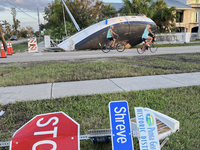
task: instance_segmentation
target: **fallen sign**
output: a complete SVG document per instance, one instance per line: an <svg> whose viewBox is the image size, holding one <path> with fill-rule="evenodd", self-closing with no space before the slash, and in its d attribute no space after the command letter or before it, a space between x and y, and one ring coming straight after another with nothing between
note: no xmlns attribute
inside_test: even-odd
<svg viewBox="0 0 200 150"><path fill-rule="evenodd" d="M176 120L168 116L157 111L153 110L149 108L142 108L146 111L149 111L153 113L154 113L156 121L157 128L158 130L158 134L159 140L162 140L166 138L173 133L178 132L180 127L180 125L179 121ZM138 128L137 130L137 122L136 118L132 118L131 121L131 128L133 133L135 133L134 136L134 137L138 137L137 132Z"/></svg>
<svg viewBox="0 0 200 150"><path fill-rule="evenodd" d="M157 124L156 126L156 121L154 113L150 111L146 111L141 107L135 107L135 111L137 123L137 129L139 130L138 135L139 142L140 146L140 150L147 150L151 149L156 150L161 150L158 135Z"/></svg>
<svg viewBox="0 0 200 150"><path fill-rule="evenodd" d="M113 101L109 103L109 109L110 123L111 129L112 135L111 133L112 140L112 144L113 150L120 150L124 149L128 150L132 150L134 149L133 144L132 136L131 132L130 123L129 110L127 101Z"/></svg>
<svg viewBox="0 0 200 150"><path fill-rule="evenodd" d="M78 123L64 113L62 112L54 112L56 113L51 113L47 114L39 115L35 117L27 123L14 133L13 138L10 144L10 150L24 150L22 149L31 150L42 149L61 150L65 149L76 150L80 150L80 142L79 135L80 127Z"/></svg>
<svg viewBox="0 0 200 150"><path fill-rule="evenodd" d="M101 142L108 141L115 140L114 146L120 143L117 141L125 142L129 148L125 147L126 149L131 150L132 141L132 137L136 137L140 140L145 140L140 133L141 119L137 120L137 112L136 114L136 118L129 119L128 103L125 101L118 101L114 102L110 102L111 106L110 111L115 111L111 118L115 119L111 123L111 129L107 129L89 130L90 134L86 135L79 135L80 128L78 123L68 116L62 112L58 112L54 113L39 115L35 117L27 123L14 133L12 142L0 142L0 147L6 147L10 146L10 150L19 150L23 149L30 150L42 149L45 148L53 150L67 149L74 150L80 150L80 140L91 140L94 142ZM150 138L154 140L151 146L156 150L162 148L169 138L167 137L175 132L179 131L180 126L179 121L176 120L152 109L139 107L143 111L147 113L143 113L143 117L142 121L146 120L146 122L151 129L150 134ZM151 135L155 135L154 130L158 130L158 136L156 139ZM159 140L163 140L161 139L165 139L159 147ZM131 139L128 144L124 141ZM117 132L113 131L114 128L119 130ZM157 125L157 129L153 125ZM127 133L123 130L126 129ZM138 107L135 107L137 111ZM117 148L113 150L119 150ZM156 144L158 146L156 149ZM145 150L149 150L149 148Z"/></svg>

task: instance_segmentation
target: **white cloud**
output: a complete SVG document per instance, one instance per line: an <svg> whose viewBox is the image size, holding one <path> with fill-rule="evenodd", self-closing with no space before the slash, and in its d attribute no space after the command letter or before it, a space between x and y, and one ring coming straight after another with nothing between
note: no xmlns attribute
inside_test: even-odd
<svg viewBox="0 0 200 150"><path fill-rule="evenodd" d="M44 13L44 9L48 6L48 3L52 3L52 0L4 0L2 1L0 0L0 10L1 20L6 20L11 24L13 24L13 17L11 14L11 8L15 7L17 12L16 19L18 19L20 21L20 25L21 27L32 26L36 32L38 29L38 19L37 8L39 9L40 17L40 22L43 22L43 18L42 14ZM25 12L23 12L19 11L21 10ZM9 2L6 2L7 1Z"/></svg>
<svg viewBox="0 0 200 150"><path fill-rule="evenodd" d="M5 7L0 6L0 12L1 12L6 10ZM1 15L2 15L2 14L1 13Z"/></svg>
<svg viewBox="0 0 200 150"><path fill-rule="evenodd" d="M9 6L10 8L12 7L16 7L23 10L37 10L37 6L40 10L41 11L43 11L45 7L46 7L48 3L52 3L52 0L6 0L4 1L0 1L0 5L3 6Z"/></svg>

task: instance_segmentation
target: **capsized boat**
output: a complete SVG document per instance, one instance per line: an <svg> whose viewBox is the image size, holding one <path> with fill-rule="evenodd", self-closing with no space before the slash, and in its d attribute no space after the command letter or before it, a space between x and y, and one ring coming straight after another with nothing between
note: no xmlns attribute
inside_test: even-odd
<svg viewBox="0 0 200 150"><path fill-rule="evenodd" d="M118 34L120 38L119 40L123 42L128 43L132 46L134 46L142 42L142 35L147 24L150 24L152 32L156 33L156 25L154 21L149 18L145 16L121 16L108 19L105 20L97 23L86 28L78 32L61 43L57 46L65 50L77 50L96 49L100 49L102 45L108 42L108 39L106 38L107 34L108 31L111 26L115 26L114 27L113 31L117 34Z"/></svg>

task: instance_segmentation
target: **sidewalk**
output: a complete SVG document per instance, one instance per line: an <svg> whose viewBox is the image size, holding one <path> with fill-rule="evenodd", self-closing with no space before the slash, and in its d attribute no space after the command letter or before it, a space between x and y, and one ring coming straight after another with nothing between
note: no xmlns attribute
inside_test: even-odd
<svg viewBox="0 0 200 150"><path fill-rule="evenodd" d="M187 86L200 85L200 71L195 73L173 74L166 75L144 76L137 77L117 78L110 79L94 80L68 82L50 83L44 84L28 85L20 86L4 87L0 87L0 103L3 105L10 103L13 103L17 101L42 100L40 99L51 99L75 95L83 95L100 94L107 93L122 92L126 91L127 92L133 90L144 90L164 88L185 87Z"/></svg>

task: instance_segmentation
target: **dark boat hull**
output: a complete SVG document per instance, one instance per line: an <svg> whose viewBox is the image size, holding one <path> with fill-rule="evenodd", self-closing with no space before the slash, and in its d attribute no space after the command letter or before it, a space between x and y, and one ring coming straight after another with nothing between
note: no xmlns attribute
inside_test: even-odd
<svg viewBox="0 0 200 150"><path fill-rule="evenodd" d="M153 21L148 18L147 20L138 20L130 21L132 20L122 21L121 20L118 22L116 21L111 24L110 26L108 24L107 26L105 22L105 27L101 27L104 25L99 25L99 31L97 28L96 31L90 34L90 28L87 29L87 28L80 32L83 32L80 36L82 39L75 43L74 40L71 39L71 44L74 44L74 49L78 50L95 49L100 49L102 45L108 42L108 41L107 37L106 39L107 33L111 25L112 26L114 26L114 32L119 35L120 39L118 40L131 44L129 45L134 46L142 42L142 35L147 24L149 24L151 25L151 29L155 34L156 30L156 25ZM88 36L83 37L84 32L85 32L86 32ZM63 48L63 44L61 42L60 46ZM77 34L77 39L79 36ZM96 27L98 28L98 24Z"/></svg>

